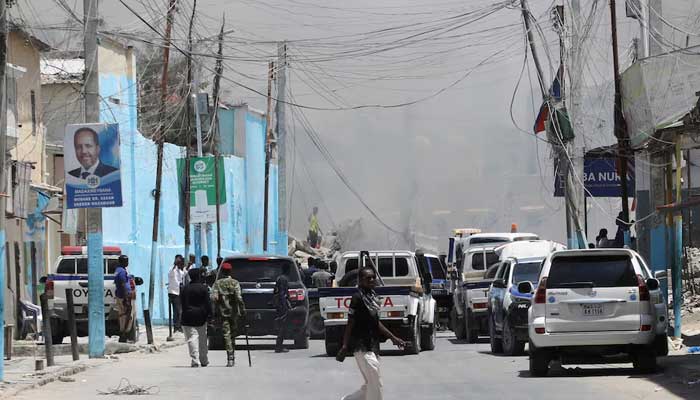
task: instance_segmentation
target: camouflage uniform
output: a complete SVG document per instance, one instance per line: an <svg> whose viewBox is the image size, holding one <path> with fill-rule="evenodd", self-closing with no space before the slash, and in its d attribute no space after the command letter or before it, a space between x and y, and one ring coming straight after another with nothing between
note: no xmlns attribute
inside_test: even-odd
<svg viewBox="0 0 700 400"><path fill-rule="evenodd" d="M216 306L217 314L221 319L222 323L222 329L226 351L233 355L234 349L234 338L237 336L238 330L239 319L245 315L245 306L242 297L240 283L231 277L225 277L216 281L213 286L213 299Z"/></svg>

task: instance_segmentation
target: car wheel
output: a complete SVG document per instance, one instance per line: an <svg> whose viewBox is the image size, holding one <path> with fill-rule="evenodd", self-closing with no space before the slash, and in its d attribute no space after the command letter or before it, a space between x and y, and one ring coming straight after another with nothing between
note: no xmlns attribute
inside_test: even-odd
<svg viewBox="0 0 700 400"><path fill-rule="evenodd" d="M437 328L434 323L428 328L423 329L421 333L421 349L429 351L435 349L435 345Z"/></svg>
<svg viewBox="0 0 700 400"><path fill-rule="evenodd" d="M504 354L509 356L520 355L524 352L524 342L518 340L509 322L505 321L503 328L502 341Z"/></svg>
<svg viewBox="0 0 700 400"><path fill-rule="evenodd" d="M294 339L294 347L297 349L308 349L309 347L309 336L304 332L299 336Z"/></svg>
<svg viewBox="0 0 700 400"><path fill-rule="evenodd" d="M529 370L532 376L541 377L545 376L548 374L550 359L549 355L547 352L537 349L531 342L529 345Z"/></svg>
<svg viewBox="0 0 700 400"><path fill-rule="evenodd" d="M318 307L312 307L309 312L309 322L308 322L310 337L312 339L323 339L325 335L325 331L324 322L322 316Z"/></svg>
<svg viewBox="0 0 700 400"><path fill-rule="evenodd" d="M646 349L640 351L633 355L633 365L636 370L640 373L645 374L654 373L657 368L656 356L655 352L651 349Z"/></svg>
<svg viewBox="0 0 700 400"><path fill-rule="evenodd" d="M478 328L474 329L473 325L475 325L470 311L466 312L465 325L466 336L465 338L468 343L476 343L478 338Z"/></svg>
<svg viewBox="0 0 700 400"><path fill-rule="evenodd" d="M657 335L655 338L654 345L653 343L656 356L667 356L669 351L668 343L668 339L666 335Z"/></svg>
<svg viewBox="0 0 700 400"><path fill-rule="evenodd" d="M335 342L331 342L326 339L325 342L325 348L327 356L331 357L335 357L338 353L340 348L339 344Z"/></svg>
<svg viewBox="0 0 700 400"><path fill-rule="evenodd" d="M499 354L503 352L503 344L501 338L496 337L497 333L495 328L495 324L493 320L493 316L489 316L489 330L490 342L491 352L494 354Z"/></svg>
<svg viewBox="0 0 700 400"><path fill-rule="evenodd" d="M453 330L457 339L462 340L466 339L466 328L464 320L459 318L455 309L452 310L453 317L451 318L453 322Z"/></svg>
<svg viewBox="0 0 700 400"><path fill-rule="evenodd" d="M413 325L413 331L412 336L408 342L405 350L406 354L412 354L416 355L420 353L421 347L421 331L417 315L413 320L414 327ZM420 316L420 311L416 314Z"/></svg>

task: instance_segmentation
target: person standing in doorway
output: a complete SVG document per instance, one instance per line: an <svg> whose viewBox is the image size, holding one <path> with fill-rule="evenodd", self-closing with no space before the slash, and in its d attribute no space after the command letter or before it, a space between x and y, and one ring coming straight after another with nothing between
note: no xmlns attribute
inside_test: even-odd
<svg viewBox="0 0 700 400"><path fill-rule="evenodd" d="M281 274L277 277L274 289L273 302L276 309L276 316L275 320L278 330L275 351L277 353L285 353L289 351L283 345L286 333L288 312L291 307L288 291L289 285L288 277L290 273L290 263L283 263Z"/></svg>
<svg viewBox="0 0 700 400"><path fill-rule="evenodd" d="M118 265L114 272L115 294L117 306L119 329L119 342L123 343L127 342L128 336L132 329L133 323L132 312L133 310L131 284L127 269L129 262L128 256L124 255L120 255L118 259Z"/></svg>
<svg viewBox="0 0 700 400"><path fill-rule="evenodd" d="M207 321L213 315L211 299L209 295L208 287L205 284L201 283L202 277L198 269L193 269L189 271L190 283L182 288L180 296L182 307L182 323L191 361L191 367L206 367L209 363L208 358L207 335Z"/></svg>
<svg viewBox="0 0 700 400"><path fill-rule="evenodd" d="M389 338L393 344L401 349L405 348L406 343L388 330L379 320L379 305L377 295L375 291L376 283L376 274L372 268L362 268L358 274L358 291L353 295L348 312L348 321L343 339L343 344L339 354L341 357L348 354L353 354L365 382L359 390L343 398L343 400L382 400L382 384L380 374L378 351L381 336Z"/></svg>
<svg viewBox="0 0 700 400"><path fill-rule="evenodd" d="M175 256L174 263L168 274L168 297L172 307L174 327L174 332L182 332L181 321L181 311L180 292L184 282L184 277L185 273L184 268L184 259L182 255L179 254Z"/></svg>
<svg viewBox="0 0 700 400"><path fill-rule="evenodd" d="M321 237L322 233L319 225L318 218L318 207L313 207L312 213L309 218L309 225L308 240L310 247L315 248L319 248L321 243Z"/></svg>
<svg viewBox="0 0 700 400"><path fill-rule="evenodd" d="M245 305L243 301L241 288L239 282L231 276L232 270L231 264L227 262L222 262L220 269L220 277L214 284L212 288L212 297L216 306L216 310L223 336L225 348L227 352L227 367L233 367L235 364L235 338L238 334L239 322L245 318Z"/></svg>

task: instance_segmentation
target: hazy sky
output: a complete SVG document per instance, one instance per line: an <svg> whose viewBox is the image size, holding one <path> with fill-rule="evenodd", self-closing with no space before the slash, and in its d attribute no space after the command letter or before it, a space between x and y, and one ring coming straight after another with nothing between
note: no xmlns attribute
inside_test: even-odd
<svg viewBox="0 0 700 400"><path fill-rule="evenodd" d="M335 161L369 205L390 225L402 231L409 222L413 230L428 236L445 236L452 227L477 227L487 230L509 230L511 222L550 239L565 241L562 201L552 197L552 163L546 143L537 142L531 133L535 114L541 101L531 60L523 70L524 38L520 8L500 6L495 0L432 0L340 1L310 0L199 0L195 34L199 39L216 34L224 16L229 33L226 43L225 93L227 102L246 102L263 111L264 98L231 82L240 82L262 93L266 91L267 63L276 53L275 41L289 40L289 86L294 103L321 108L346 108L369 104L394 105L423 99L406 107L334 111L302 110ZM292 233L304 235L307 215L313 205L321 207L321 226L327 230L348 218L362 218L368 233L368 245L389 246L397 241L377 224L341 182L304 133L299 108L287 111L290 141L296 149L288 158L292 203ZM593 86L587 117L594 121L586 134L588 148L614 142L609 126L613 113L605 98L612 93L610 55L608 1L581 1L582 14L597 6L590 33L591 49L585 60L586 86ZM542 31L536 38L549 81L558 63L558 44L548 9L555 1L533 0L530 5ZM14 7L13 15L24 18L36 29L63 25L70 17L53 0L31 0L27 6ZM116 0L102 1L101 13L109 30L139 33L139 37L157 41L158 37ZM663 10L670 24L679 24L697 32L698 1L679 0ZM617 201L599 198L591 207L590 234L603 226L614 229ZM123 0L157 28L162 30L166 0ZM631 38L640 31L636 21L625 17L623 0L618 8L622 65L629 65ZM183 47L192 0L181 0L173 37ZM211 57L203 57L203 79L210 78ZM82 14L82 1L64 0L65 4ZM663 27L671 40L681 40L681 32ZM210 55L215 47L206 41L199 51ZM64 37L61 32L51 28L53 40ZM74 45L58 41L58 46ZM518 93L513 94L520 77Z"/></svg>

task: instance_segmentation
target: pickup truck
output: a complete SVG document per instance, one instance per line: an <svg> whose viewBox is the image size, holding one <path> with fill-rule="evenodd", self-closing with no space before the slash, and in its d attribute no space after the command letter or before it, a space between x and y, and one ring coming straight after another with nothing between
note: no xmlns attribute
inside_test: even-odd
<svg viewBox="0 0 700 400"><path fill-rule="evenodd" d="M435 318L437 311L436 303L432 296L432 279L425 260L425 255L420 252L401 251L345 252L341 257L336 274L336 287L318 289L320 306L325 328L325 346L327 355L332 357L336 355L342 344L342 340L347 322L347 312L352 296L357 290L357 273L362 266L371 265L378 273L381 285L375 289L380 299L380 321L397 336L407 341L406 353L417 354L422 350L433 350L435 346L436 329Z"/></svg>
<svg viewBox="0 0 700 400"><path fill-rule="evenodd" d="M458 339L466 340L470 343L475 343L479 335L488 335L488 293L493 277L486 273L492 265L499 263L499 256L495 251L496 247L511 242L527 240L537 240L539 236L529 233L477 233L456 241L452 239L451 246L455 248L455 271L452 275L454 281L452 285L454 306L451 315L451 326Z"/></svg>
<svg viewBox="0 0 700 400"><path fill-rule="evenodd" d="M442 258L432 254L425 254L425 258L427 265L432 277L432 297L435 299L437 307L437 318L435 322L438 330L445 330L449 325L449 317L453 307L453 299L449 289L450 282L447 277L446 269Z"/></svg>
<svg viewBox="0 0 700 400"><path fill-rule="evenodd" d="M249 336L259 336L276 335L278 330L275 322L276 311L273 305L273 294L276 280L282 272L282 267L285 263L290 265L290 271L287 277L289 282L289 299L292 307L289 311L287 319L287 326L285 339L294 339L294 348L303 349L309 348L308 318L309 314L309 298L307 289L303 283L298 269L294 260L289 257L261 255L238 255L227 258L223 261L232 265L232 277L240 283L243 299L246 309L246 322L249 326L248 331ZM223 335L220 326L208 325L209 350L220 350L224 349ZM211 275L218 276L215 271Z"/></svg>
<svg viewBox="0 0 700 400"><path fill-rule="evenodd" d="M78 336L88 336L88 271L87 248L78 246L64 246L52 269L51 273L42 279L45 285L45 292L48 298L52 338L53 344L61 344L65 336L69 335L68 324L67 303L65 294L66 289L72 289L75 312L77 332ZM105 328L107 336L119 336L119 327L115 293L114 272L117 266L118 258L122 253L120 248L115 246L105 246L103 250L104 258L104 296ZM133 327L126 340L136 341L138 335L138 325L136 317L135 299L132 309ZM141 278L130 276L132 293L135 293L135 286L144 283Z"/></svg>

